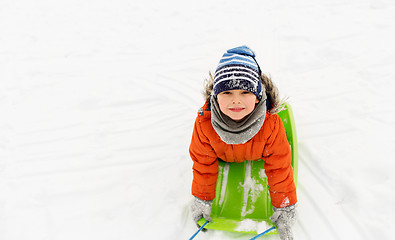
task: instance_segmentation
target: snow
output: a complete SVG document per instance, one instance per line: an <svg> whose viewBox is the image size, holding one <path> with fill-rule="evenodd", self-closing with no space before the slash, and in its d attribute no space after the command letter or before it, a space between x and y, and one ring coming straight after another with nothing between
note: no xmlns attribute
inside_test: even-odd
<svg viewBox="0 0 395 240"><path fill-rule="evenodd" d="M243 197L243 201L241 213L241 216L244 217L248 214L250 214L255 211L255 207L254 204L259 196L259 195L264 189L263 185L258 183L260 182L259 181L251 176L252 165L252 161L248 161L246 165L246 169L245 172L246 172L243 184L240 183L240 186L244 192ZM250 196L252 205L250 209L247 211L248 200Z"/></svg>
<svg viewBox="0 0 395 240"><path fill-rule="evenodd" d="M280 206L282 208L283 207L287 207L288 206L290 202L289 203L289 199L287 196L282 202Z"/></svg>
<svg viewBox="0 0 395 240"><path fill-rule="evenodd" d="M299 143L298 218L294 228L295 239L392 239L392 225L395 221L395 188L393 147L395 143L394 79L395 59L395 3L389 0L247 1L161 1L157 0L135 1L93 1L5 0L0 2L0 107L2 114L0 121L0 239L8 240L21 239L59 240L64 239L187 239L197 230L188 210L191 199L192 164L188 151L194 121L198 109L204 104L201 94L204 79L215 69L221 56L227 49L245 44L254 50L263 71L271 75L283 97L288 96L294 112ZM250 235L213 231L199 234L195 239L250 239ZM276 234L265 239L279 239Z"/></svg>
<svg viewBox="0 0 395 240"><path fill-rule="evenodd" d="M222 170L221 168L223 166L219 166L219 168L218 172L220 172L222 171L223 175L221 186L221 192L219 202L219 204L221 207L225 199L225 196L227 184L229 173L229 163L225 163L225 164Z"/></svg>
<svg viewBox="0 0 395 240"><path fill-rule="evenodd" d="M245 231L255 231L256 229L256 222L254 220L248 219L244 219L246 220L241 221L236 229L236 231L240 231L238 232Z"/></svg>
<svg viewBox="0 0 395 240"><path fill-rule="evenodd" d="M241 232L255 231L259 233L261 233L272 227L273 226L268 225L265 221L255 221L251 219L245 219L240 222L238 226L235 230Z"/></svg>

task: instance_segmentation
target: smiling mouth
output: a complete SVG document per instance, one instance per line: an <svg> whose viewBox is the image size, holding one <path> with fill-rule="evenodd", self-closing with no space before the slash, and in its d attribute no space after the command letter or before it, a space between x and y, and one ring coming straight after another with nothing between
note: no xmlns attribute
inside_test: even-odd
<svg viewBox="0 0 395 240"><path fill-rule="evenodd" d="M229 108L230 111L235 112L240 112L244 110L244 108Z"/></svg>

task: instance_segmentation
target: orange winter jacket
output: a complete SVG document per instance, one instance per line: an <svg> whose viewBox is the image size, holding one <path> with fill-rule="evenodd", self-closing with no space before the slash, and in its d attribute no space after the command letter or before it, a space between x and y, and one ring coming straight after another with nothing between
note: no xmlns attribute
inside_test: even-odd
<svg viewBox="0 0 395 240"><path fill-rule="evenodd" d="M214 129L211 123L211 112L207 101L201 110L200 110L195 122L189 153L193 161L193 173L192 194L197 197L203 200L211 200L215 198L216 185L218 174L218 159L228 162L242 162L248 160L255 160L264 159L265 172L268 178L268 182L272 205L278 208L291 205L297 203L296 191L291 164L291 149L286 137L286 133L282 121L278 115L267 112L263 126L255 136L244 144L228 144L222 141Z"/></svg>

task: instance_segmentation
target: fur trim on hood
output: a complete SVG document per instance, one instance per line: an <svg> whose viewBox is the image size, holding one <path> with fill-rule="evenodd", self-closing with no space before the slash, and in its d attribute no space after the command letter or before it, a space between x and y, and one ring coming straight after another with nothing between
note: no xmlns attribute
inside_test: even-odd
<svg viewBox="0 0 395 240"><path fill-rule="evenodd" d="M266 76L263 72L261 75L261 81L265 89L267 97L271 105L271 108L267 110L272 114L276 114L284 109L285 101L287 99L280 99L278 88L275 86L270 77ZM209 100L211 95L213 91L213 87L214 79L210 71L209 74L209 78L205 80L204 89L203 94L206 100Z"/></svg>

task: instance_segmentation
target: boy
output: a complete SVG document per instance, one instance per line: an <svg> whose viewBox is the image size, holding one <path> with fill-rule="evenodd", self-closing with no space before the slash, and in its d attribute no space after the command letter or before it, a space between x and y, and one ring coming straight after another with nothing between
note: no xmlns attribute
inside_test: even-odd
<svg viewBox="0 0 395 240"><path fill-rule="evenodd" d="M291 163L291 150L287 140L285 131L282 121L276 113L281 106L276 88L272 84L271 80L262 74L259 66L255 59L255 55L252 50L245 46L229 49L223 56L217 68L212 83L207 85L207 100L196 119L191 144L189 149L191 157L194 162L193 171L192 193L195 197L191 207L193 217L196 222L202 217L210 221L212 201L215 197L216 183L218 175L218 159L228 162L239 162L263 159L265 163L265 172L268 178L269 190L274 211L271 220L276 224L282 240L293 239L291 229L296 217L295 209L297 200L292 168Z"/></svg>

